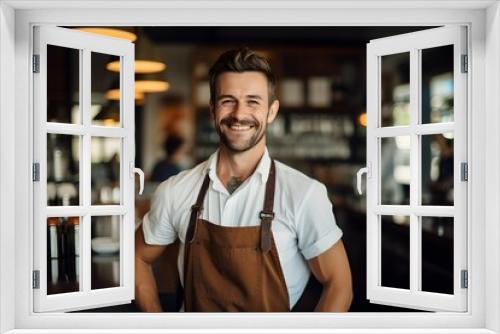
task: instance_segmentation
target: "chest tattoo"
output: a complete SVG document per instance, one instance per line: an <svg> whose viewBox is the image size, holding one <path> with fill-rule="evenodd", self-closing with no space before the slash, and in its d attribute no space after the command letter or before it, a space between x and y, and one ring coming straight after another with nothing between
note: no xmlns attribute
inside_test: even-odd
<svg viewBox="0 0 500 334"><path fill-rule="evenodd" d="M242 183L241 179L237 177L233 176L232 176L229 181L226 187L229 193L232 194Z"/></svg>

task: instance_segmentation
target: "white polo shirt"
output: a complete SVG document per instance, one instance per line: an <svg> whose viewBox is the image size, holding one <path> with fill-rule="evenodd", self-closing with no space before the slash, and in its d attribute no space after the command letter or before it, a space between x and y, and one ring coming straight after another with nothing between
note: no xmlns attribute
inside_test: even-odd
<svg viewBox="0 0 500 334"><path fill-rule="evenodd" d="M271 161L267 148L254 173L248 178L231 194L227 190L216 174L218 151L211 155L209 159L190 169L171 177L159 185L153 196L150 210L145 216L142 224L146 243L156 245L167 245L179 238L181 242L178 260L178 268L181 282L183 282L184 244L192 206L195 202L207 171L211 180L204 200L202 218L216 224L224 226L260 226L259 214L263 207L265 188ZM306 261L319 255L336 243L342 236L342 230L337 226L325 185L282 163L276 161L276 182L274 204L275 217L271 228L277 248L289 295L290 308L292 308L301 296L309 278L310 272Z"/></svg>

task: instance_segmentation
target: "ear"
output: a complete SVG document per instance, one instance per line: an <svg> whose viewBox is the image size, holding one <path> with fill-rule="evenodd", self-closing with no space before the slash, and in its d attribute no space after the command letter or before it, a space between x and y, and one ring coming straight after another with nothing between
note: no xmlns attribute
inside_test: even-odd
<svg viewBox="0 0 500 334"><path fill-rule="evenodd" d="M276 99L275 99L269 108L269 112L267 122L269 124L273 122L276 117L278 113L279 107L279 101Z"/></svg>

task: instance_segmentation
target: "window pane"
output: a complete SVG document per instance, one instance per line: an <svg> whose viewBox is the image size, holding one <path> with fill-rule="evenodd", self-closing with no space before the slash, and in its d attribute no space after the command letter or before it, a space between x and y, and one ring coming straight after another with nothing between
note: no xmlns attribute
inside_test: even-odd
<svg viewBox="0 0 500 334"><path fill-rule="evenodd" d="M121 199L120 190L121 144L122 140L119 138L97 137L91 137L91 158L92 162L91 173L91 205L97 205L102 204L106 205L113 204L121 204Z"/></svg>
<svg viewBox="0 0 500 334"><path fill-rule="evenodd" d="M422 123L433 123L453 121L454 95L453 67L454 63L453 45L444 46L426 49L421 50L422 64Z"/></svg>
<svg viewBox="0 0 500 334"><path fill-rule="evenodd" d="M79 259L80 251L80 217L51 217L47 219L47 294L55 294L79 291L79 281L80 263Z"/></svg>
<svg viewBox="0 0 500 334"><path fill-rule="evenodd" d="M400 125L409 125L410 81L410 52L381 56L381 127Z"/></svg>
<svg viewBox="0 0 500 334"><path fill-rule="evenodd" d="M454 157L453 146L454 144L453 133L444 133L446 134L425 135L421 136L422 148L421 156L422 158L422 205L441 205L454 206Z"/></svg>
<svg viewBox="0 0 500 334"><path fill-rule="evenodd" d="M381 216L381 262L382 268L381 285L385 287L390 287L406 289L410 289L410 218L407 216Z"/></svg>
<svg viewBox="0 0 500 334"><path fill-rule="evenodd" d="M93 108L91 117L93 125L109 126L120 127L120 57L116 56L92 52L91 55L91 96ZM114 70L109 70L109 68Z"/></svg>
<svg viewBox="0 0 500 334"><path fill-rule="evenodd" d="M74 123L80 123L81 118L79 108L79 56L80 50L50 45L47 45L47 122Z"/></svg>
<svg viewBox="0 0 500 334"><path fill-rule="evenodd" d="M99 289L103 288L116 287L120 286L120 256L121 216L93 216L91 219L91 246L92 250L91 257L91 289Z"/></svg>
<svg viewBox="0 0 500 334"><path fill-rule="evenodd" d="M80 150L80 137L72 135L52 134L47 134L47 205L51 206L74 205L79 205L80 201L79 196L79 172Z"/></svg>
<svg viewBox="0 0 500 334"><path fill-rule="evenodd" d="M421 217L422 235L422 289L423 291L453 294L453 218L449 217Z"/></svg>
<svg viewBox="0 0 500 334"><path fill-rule="evenodd" d="M396 137L381 138L381 159L380 163L381 185L381 204L392 205L409 205L410 173L410 136L400 136Z"/></svg>

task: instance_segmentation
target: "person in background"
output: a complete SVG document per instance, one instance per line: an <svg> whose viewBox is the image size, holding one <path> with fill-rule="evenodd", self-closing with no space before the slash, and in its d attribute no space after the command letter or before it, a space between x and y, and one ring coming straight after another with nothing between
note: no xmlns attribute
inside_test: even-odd
<svg viewBox="0 0 500 334"><path fill-rule="evenodd" d="M194 133L193 134L194 128L193 111L187 99L182 95L175 93L170 93L161 97L158 102L157 109L158 116L157 119L159 132L164 138L168 138L170 136L175 136L184 139L188 147L192 146L191 140L192 140Z"/></svg>
<svg viewBox="0 0 500 334"><path fill-rule="evenodd" d="M150 181L155 182L160 182L164 181L170 177L179 173L182 169L180 163L184 158L187 151L187 146L184 139L179 136L174 134L167 137L164 143L163 148L165 152L166 156L162 159L156 163L151 174Z"/></svg>
<svg viewBox="0 0 500 334"><path fill-rule="evenodd" d="M254 312L317 311L347 312L353 299L350 267L341 238L343 233L336 223L325 185L270 157L266 144L266 128L276 118L280 103L275 97L275 78L267 59L246 48L225 51L210 70L210 109L220 140L218 150L207 160L162 182L158 187L152 199L151 209L144 217L142 226L137 229L135 243L135 300L141 311L162 312L162 307L157 297L157 287L150 267L167 246L180 239L178 268L184 291L183 308L189 312L249 311ZM304 303L311 296L308 283L317 280L322 286L321 294L311 303Z"/></svg>
<svg viewBox="0 0 500 334"><path fill-rule="evenodd" d="M164 311L178 311L181 305L181 295L178 290L179 284L179 276L177 270L177 260L179 248L179 242L177 241L172 244L168 245L160 256L154 263L152 267L158 289L160 302ZM177 174L183 169L180 163L184 158L187 152L187 146L185 140L175 133L168 136L164 142L163 146L166 156L156 163L151 174L149 181L160 183Z"/></svg>

